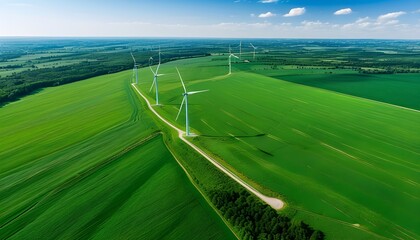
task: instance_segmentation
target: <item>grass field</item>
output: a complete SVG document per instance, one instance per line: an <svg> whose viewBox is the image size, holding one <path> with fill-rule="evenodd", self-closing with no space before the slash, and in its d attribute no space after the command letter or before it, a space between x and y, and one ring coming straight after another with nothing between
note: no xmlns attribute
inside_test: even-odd
<svg viewBox="0 0 420 240"><path fill-rule="evenodd" d="M107 239L111 238L136 239L161 239L166 237L176 239L233 239L233 234L195 188L166 148L155 124L145 111L127 81L132 74L125 72L117 74L108 75L60 87L46 89L36 94L26 97L19 101L0 108L0 134L2 138L0 147L0 239L21 239L32 238L53 239L62 238L67 239L86 238Z"/></svg>
<svg viewBox="0 0 420 240"><path fill-rule="evenodd" d="M324 231L329 239L356 239L389 238L418 239L420 234L420 223L417 217L419 210L419 147L420 137L415 133L420 132L420 113L368 100L321 89L304 86L248 72L235 72L230 76L222 75L227 73L227 59L211 57L163 64L161 73L167 74L160 78L160 102L164 105L156 108L173 123L182 97L182 89L174 67L179 67L189 91L211 89L207 93L191 96L189 100L192 131L201 135L192 140L240 174L252 181L258 187L282 196L289 203L286 212ZM149 69L141 69L139 87L148 93L152 77ZM183 127L183 117L176 124ZM149 96L155 98L152 91Z"/></svg>
<svg viewBox="0 0 420 240"><path fill-rule="evenodd" d="M288 69L285 66L284 69L269 71L267 75L278 79L329 90L378 101L415 109L420 110L420 102L414 99L420 99L420 74L360 74L353 70L339 69L318 69L314 68L310 69ZM256 71L262 74L267 74L262 71Z"/></svg>
<svg viewBox="0 0 420 240"><path fill-rule="evenodd" d="M305 66L283 65L269 66L256 63L243 63L236 65L240 70L259 74L295 83L319 88L356 96L369 99L415 109L420 110L420 101L415 99L420 99L420 74L416 73L406 74L362 74L355 70L349 69L339 69L309 65Z"/></svg>

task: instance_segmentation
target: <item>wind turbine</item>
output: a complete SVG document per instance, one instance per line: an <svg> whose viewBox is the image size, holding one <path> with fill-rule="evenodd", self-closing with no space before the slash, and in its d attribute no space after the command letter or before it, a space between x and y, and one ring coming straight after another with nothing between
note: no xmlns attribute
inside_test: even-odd
<svg viewBox="0 0 420 240"><path fill-rule="evenodd" d="M255 60L256 52L257 47L255 47L251 42L250 44L253 49L254 49L253 54L253 60Z"/></svg>
<svg viewBox="0 0 420 240"><path fill-rule="evenodd" d="M238 59L240 58L235 55L231 53L229 56L229 76L231 73L231 64L232 66L231 58L234 57Z"/></svg>
<svg viewBox="0 0 420 240"><path fill-rule="evenodd" d="M208 90L204 90L188 92L186 88L181 75L177 67L176 69L177 71L184 90L183 97L183 99L180 106L179 111L177 115L176 120L177 120L182 110L182 108L185 102L186 123L186 136L190 136L189 126L188 107L188 96L191 95L195 94L210 91Z"/></svg>
<svg viewBox="0 0 420 240"><path fill-rule="evenodd" d="M131 55L134 62L133 73L133 78L135 74L136 84L138 84L138 66L134 57L133 53L131 51Z"/></svg>
<svg viewBox="0 0 420 240"><path fill-rule="evenodd" d="M160 74L158 73L161 63L161 52L159 47L159 61L158 65L156 69L156 71L153 71L151 64L153 60L153 57L150 57L149 60L149 67L151 71L153 74L153 80L152 85L149 91L150 92L152 91L153 87L154 86L155 86L156 96L156 105L159 105L159 101L158 84L158 77L163 75L165 74Z"/></svg>

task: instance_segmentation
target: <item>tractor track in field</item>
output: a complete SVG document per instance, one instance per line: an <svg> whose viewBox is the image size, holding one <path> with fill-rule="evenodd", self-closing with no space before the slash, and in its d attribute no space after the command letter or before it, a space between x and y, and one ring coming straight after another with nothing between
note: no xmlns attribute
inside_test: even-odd
<svg viewBox="0 0 420 240"><path fill-rule="evenodd" d="M206 159L221 171L259 198L270 206L275 210L279 210L283 208L285 204L282 200L275 198L266 196L247 183L210 156L198 147L189 141L184 137L185 132L175 126L168 121L164 118L154 109L149 101L141 92L135 85L133 82L131 85L140 96L144 99L147 104L148 108L162 121L167 125L178 132L178 137L184 142L192 148Z"/></svg>

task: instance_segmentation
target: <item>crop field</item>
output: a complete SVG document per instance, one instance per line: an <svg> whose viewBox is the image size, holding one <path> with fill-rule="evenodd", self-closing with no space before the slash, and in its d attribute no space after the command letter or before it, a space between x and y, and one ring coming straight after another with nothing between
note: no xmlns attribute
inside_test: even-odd
<svg viewBox="0 0 420 240"><path fill-rule="evenodd" d="M329 90L378 101L415 109L420 110L420 101L415 101L415 99L420 99L420 74L416 73L406 74L402 73L398 74L361 74L354 70L348 69L341 69L327 68L316 66L277 66L273 68L266 65L250 64L241 64L237 67L242 70L257 73L275 78L305 85Z"/></svg>
<svg viewBox="0 0 420 240"><path fill-rule="evenodd" d="M420 141L420 65L418 59L418 41L347 40L243 40L243 61L233 59L233 73L228 75L228 45L237 55L239 48L237 39L47 39L38 40L0 39L0 207L0 239L45 238L49 238L202 239L204 235L211 239L254 238L280 236L276 229L281 226L282 237L299 236L321 236L325 233L327 239L420 239L419 203ZM159 72L160 105L152 107L180 129L185 129L185 111L175 120L184 93L175 68L179 67L188 91L210 90L188 98L191 131L198 135L188 139L263 194L284 200L286 205L278 214L213 166L208 160L179 139L178 133L156 118L130 84L133 79L131 52L140 68L138 89L154 104L155 96L150 68L142 68L150 63L156 64L160 47L162 51L162 65ZM252 41L259 48L255 61L248 42Z"/></svg>
<svg viewBox="0 0 420 240"><path fill-rule="evenodd" d="M21 239L30 238L55 239L59 238L70 239L90 238L97 239L113 238L132 239L142 238L153 239L161 239L165 237L176 239L202 239L202 235L216 239L230 239L235 238L230 230L196 189L167 149L157 128L150 116L146 112L127 81L131 73L123 72L116 74L103 76L76 83L44 90L21 100L0 108L0 202L0 239Z"/></svg>
<svg viewBox="0 0 420 240"><path fill-rule="evenodd" d="M287 204L286 213L304 220L315 227L323 230L329 239L376 239L389 238L420 239L420 223L417 216L419 211L419 173L420 143L420 112L331 91L305 86L247 71L238 71L243 66L233 65L234 73L228 77L227 57L214 56L205 58L177 61L162 65L160 73L166 74L159 78L160 100L162 106L154 107L165 117L183 129L185 116L182 111L179 121L175 119L182 97L182 88L175 70L175 65L179 68L189 91L208 89L211 91L189 97L191 131L199 135L191 140L261 190L283 198ZM149 92L152 80L150 69L140 69L139 87L153 102L154 91ZM403 86L406 82L401 82L402 88L409 89L411 85ZM411 98L411 104L415 104L416 98Z"/></svg>

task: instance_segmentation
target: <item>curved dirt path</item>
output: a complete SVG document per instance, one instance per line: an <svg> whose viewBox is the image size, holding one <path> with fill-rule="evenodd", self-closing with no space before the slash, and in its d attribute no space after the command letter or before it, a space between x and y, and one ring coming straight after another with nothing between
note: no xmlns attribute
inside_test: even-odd
<svg viewBox="0 0 420 240"><path fill-rule="evenodd" d="M222 165L198 147L192 143L187 140L184 136L185 132L175 126L168 121L160 115L157 112L152 106L148 100L137 88L133 82L132 86L141 97L145 100L147 104L149 109L160 119L166 124L178 132L179 138L204 157L215 166L249 191L276 210L280 210L284 207L284 203L282 200L275 198L266 196L248 184L229 170Z"/></svg>

